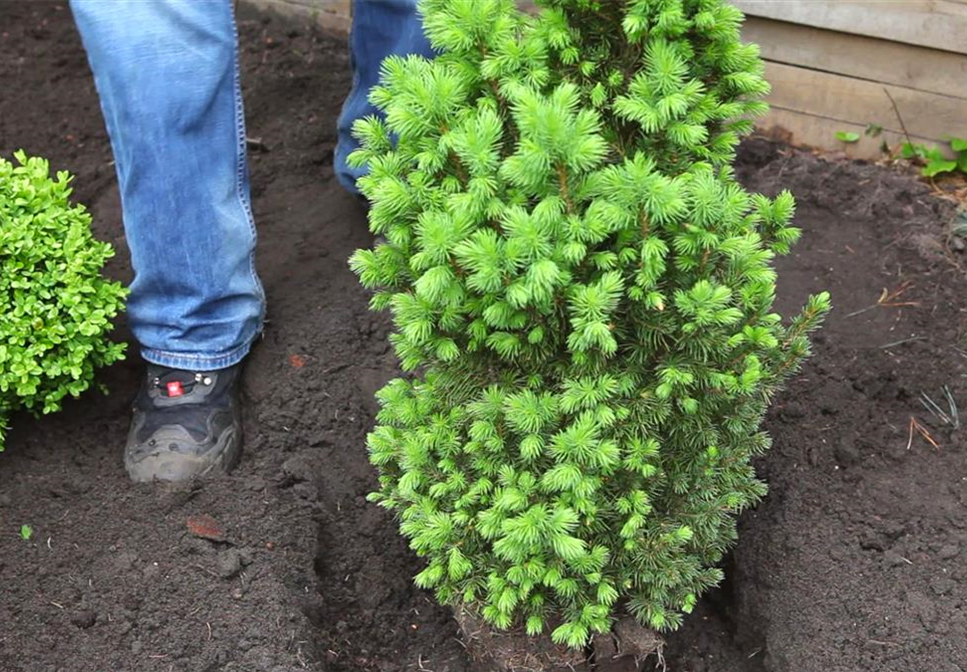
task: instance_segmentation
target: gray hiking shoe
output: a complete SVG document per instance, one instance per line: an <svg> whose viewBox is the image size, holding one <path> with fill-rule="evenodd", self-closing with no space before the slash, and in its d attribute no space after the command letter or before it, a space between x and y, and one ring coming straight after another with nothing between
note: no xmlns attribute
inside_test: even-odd
<svg viewBox="0 0 967 672"><path fill-rule="evenodd" d="M235 466L241 453L242 433L239 405L239 395L241 364L214 372L194 372L167 368L148 364L146 377L134 404L132 422L125 451L125 465L130 478L138 483L156 480L180 481L217 471L228 472Z"/></svg>

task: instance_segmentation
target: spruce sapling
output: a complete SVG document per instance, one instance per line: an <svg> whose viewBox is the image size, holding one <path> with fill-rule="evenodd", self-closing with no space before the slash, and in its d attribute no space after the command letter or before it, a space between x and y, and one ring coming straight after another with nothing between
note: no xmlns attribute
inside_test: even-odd
<svg viewBox="0 0 967 672"><path fill-rule="evenodd" d="M369 168L358 187L371 203L370 227L383 241L354 255L350 264L373 295L372 308L392 310L396 328L391 338L404 368L422 374L393 381L377 394L383 408L367 443L381 483L372 499L399 514L402 532L428 564L415 580L445 603L469 606L499 630L522 624L534 636L551 627L554 641L580 648L624 611L654 630L674 630L702 593L723 578L716 565L736 537L735 516L767 492L749 462L771 443L760 427L769 400L810 351L808 337L830 307L828 294L815 295L788 326L773 311L776 276L771 263L797 240L793 197L785 191L773 199L745 192L732 171L736 144L767 106L759 99L768 92L756 46L740 43L741 12L721 0L544 0L536 17L521 13L511 0L423 0L420 9L438 58L389 58L371 100L386 116L359 121L355 130L362 145L351 161Z"/></svg>

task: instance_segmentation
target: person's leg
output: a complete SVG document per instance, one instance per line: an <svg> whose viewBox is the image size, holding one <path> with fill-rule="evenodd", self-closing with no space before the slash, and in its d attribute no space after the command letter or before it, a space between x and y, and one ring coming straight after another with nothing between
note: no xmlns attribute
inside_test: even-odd
<svg viewBox="0 0 967 672"><path fill-rule="evenodd" d="M424 34L421 20L416 10L417 0L355 0L353 7L353 19L350 40L351 59L353 70L353 87L345 103L338 121L338 142L335 154L335 173L341 184L352 193L358 193L355 183L365 170L346 166L347 156L359 146L352 134L352 125L358 119L379 113L368 101L369 90L378 83L381 64L387 56L415 54L431 57L433 52Z"/></svg>
<svg viewBox="0 0 967 672"><path fill-rule="evenodd" d="M135 274L128 306L129 323L150 366L134 409L134 419L124 457L128 472L136 480L177 480L232 466L240 451L241 425L238 413L239 364L261 329L265 298L254 267L255 232L250 206L243 114L238 73L236 35L231 0L72 0L72 9L91 63L115 157L126 232Z"/></svg>
<svg viewBox="0 0 967 672"><path fill-rule="evenodd" d="M230 0L72 0L72 9L90 60L115 156L126 232L135 274L127 309L131 327L146 360L165 367L201 371L225 368L242 360L261 327L264 297L254 266L255 232L250 205L243 115L237 63L236 30Z"/></svg>

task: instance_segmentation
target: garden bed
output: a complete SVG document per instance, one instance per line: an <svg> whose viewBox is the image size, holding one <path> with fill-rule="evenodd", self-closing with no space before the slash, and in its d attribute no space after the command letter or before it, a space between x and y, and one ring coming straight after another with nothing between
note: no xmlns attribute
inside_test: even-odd
<svg viewBox="0 0 967 672"><path fill-rule="evenodd" d="M156 671L462 671L471 669L452 617L409 580L418 566L388 514L364 501L375 480L362 445L375 411L371 393L395 372L386 318L368 313L366 296L344 262L351 251L370 242L362 209L332 179L333 126L351 79L344 41L242 7L241 24L243 70L250 135L259 140L252 154L253 189L260 234L259 266L270 300L270 323L245 372L247 454L234 476L182 487L130 485L120 455L140 366L136 357L101 374L112 394L93 394L43 422L17 416L0 469L0 669L11 672ZM741 518L739 543L727 566L728 584L705 599L665 648L664 659L672 672L848 672L920 669L941 672L967 672L967 466L962 431L945 427L917 400L922 391L943 405L942 385L967 408L967 356L960 349L967 324L967 259L946 249L944 228L954 209L913 178L866 164L829 161L755 138L742 149L738 170L747 186L771 194L786 186L798 194L803 241L780 265L780 309L791 314L811 291L830 289L836 308L817 340L816 355L779 401L767 422L776 446L757 466L772 488L764 503ZM119 247L112 274L129 280L114 173L91 79L67 7L58 3L0 3L0 156L20 147L76 174L76 198L91 207L98 235ZM909 429L914 416L940 447ZM35 528L29 542L17 534L22 523ZM221 529L201 530L204 515Z"/></svg>

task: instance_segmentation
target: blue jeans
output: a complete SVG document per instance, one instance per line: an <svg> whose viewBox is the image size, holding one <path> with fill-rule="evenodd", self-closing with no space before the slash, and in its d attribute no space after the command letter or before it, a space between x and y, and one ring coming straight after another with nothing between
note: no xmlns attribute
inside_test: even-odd
<svg viewBox="0 0 967 672"><path fill-rule="evenodd" d="M135 273L128 305L129 323L147 361L164 366L197 371L214 370L234 365L244 358L262 327L266 301L255 267L256 233L251 208L243 110L238 63L237 36L231 0L72 0L71 6L88 55L115 156L126 234ZM377 112L367 101L369 88L377 82L381 62L388 54L432 54L415 10L416 0L355 0L351 48L353 86L339 119L335 169L338 180L352 192L359 173L344 163L356 144L350 133L354 120Z"/></svg>

